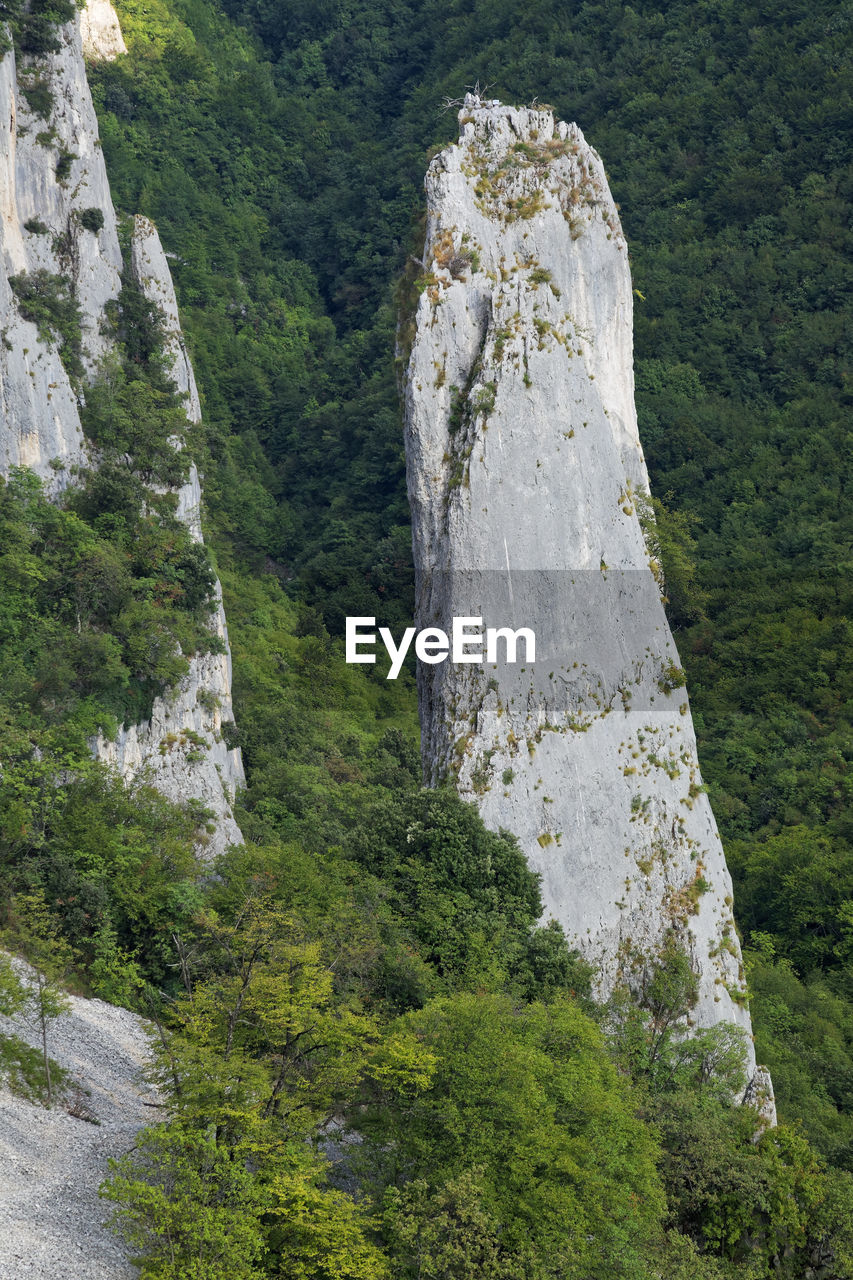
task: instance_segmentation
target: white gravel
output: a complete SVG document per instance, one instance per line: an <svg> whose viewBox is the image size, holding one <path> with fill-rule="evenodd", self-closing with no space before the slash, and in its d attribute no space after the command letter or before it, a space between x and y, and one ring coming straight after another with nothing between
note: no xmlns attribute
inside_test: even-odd
<svg viewBox="0 0 853 1280"><path fill-rule="evenodd" d="M49 1031L49 1054L90 1092L85 1103L100 1121L99 1126L70 1116L60 1102L51 1110L21 1100L0 1084L0 1280L130 1280L138 1275L119 1239L104 1225L112 1205L99 1199L98 1187L108 1172L108 1158L129 1151L137 1129L156 1120L159 1112L143 1105L157 1097L139 1075L149 1053L144 1021L130 1012L101 1001L71 997L71 1011L54 1020ZM12 1033L40 1048L39 1031L21 1018L0 1018L0 1032Z"/></svg>

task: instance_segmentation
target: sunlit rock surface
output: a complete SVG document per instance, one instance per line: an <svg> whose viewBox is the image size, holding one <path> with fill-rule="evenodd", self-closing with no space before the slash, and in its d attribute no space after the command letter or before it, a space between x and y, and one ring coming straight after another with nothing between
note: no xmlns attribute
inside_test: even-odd
<svg viewBox="0 0 853 1280"><path fill-rule="evenodd" d="M732 914L732 888L716 823L700 776L687 692L640 519L648 509L648 480L635 418L632 346L632 288L627 247L601 161L575 124L557 123L549 109L513 109L468 96L460 115L461 139L434 158L427 173L427 235L414 319L401 333L405 371L406 448L418 592L418 625L449 628L452 616L482 617L486 626L530 627L537 637L536 662L419 665L424 764L429 782L452 776L461 794L476 801L488 826L513 831L541 879L546 909L601 972L604 992L624 978L634 983L671 929L688 947L699 977L700 997L691 1017L700 1026L728 1020L751 1032L739 943Z"/></svg>
<svg viewBox="0 0 853 1280"><path fill-rule="evenodd" d="M63 278L79 301L83 323L83 362L90 375L108 348L103 328L104 306L119 293L121 261L116 224L82 53L79 27L74 22L59 30L60 50L17 67L13 51L0 60L0 245L2 268L0 277L0 467L29 466L54 490L61 486L70 466L84 456L76 398L54 344L41 341L35 324L21 318L9 280L41 270ZM26 92L28 85L35 93L41 84L54 98L49 120L30 109ZM79 218L89 209L100 210L104 224L96 233L85 229Z"/></svg>
<svg viewBox="0 0 853 1280"><path fill-rule="evenodd" d="M82 46L84 57L93 61L112 61L118 56L127 52L116 11L109 0L89 0L80 15Z"/></svg>

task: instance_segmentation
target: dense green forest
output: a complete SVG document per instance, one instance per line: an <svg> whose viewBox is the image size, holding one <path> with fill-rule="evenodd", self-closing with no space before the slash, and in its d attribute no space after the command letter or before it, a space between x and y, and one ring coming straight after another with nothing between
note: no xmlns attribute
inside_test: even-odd
<svg viewBox="0 0 853 1280"><path fill-rule="evenodd" d="M118 6L129 55L90 71L115 206L154 218L168 252L203 400L204 430L190 445L204 472L206 531L223 585L233 648L235 712L249 783L237 814L248 843L200 877L205 813L172 807L143 785L126 791L89 760L85 740L96 724L136 718L181 669L175 654L216 644L204 626L212 569L178 527L167 497L153 511L144 496L151 481L175 481L187 459L169 446L177 408L161 369L156 321L127 282L114 318L121 357L87 403L84 427L106 459L56 508L23 473L0 488L0 636L9 664L1 696L0 871L7 937L55 969L71 957L81 988L147 1012L159 1026L158 1069L170 1114L118 1168L107 1192L151 1275L304 1280L642 1278L752 1279L853 1276L853 669L849 615L853 538L849 412L850 7L832 3L447 3L376 0L131 0ZM679 953L663 953L639 1008L619 993L605 1010L590 1000L590 973L556 927L539 928L539 889L512 840L492 834L452 794L421 792L413 682L390 684L341 662L344 614L379 614L392 628L411 617L412 572L394 347L400 280L422 237L422 178L430 148L456 136L456 116L441 105L476 81L507 101L549 101L603 155L629 244L634 280L637 402L668 572L670 617L688 677L703 770L726 844L748 969L758 1059L771 1066L782 1125L755 1142L754 1116L730 1102L742 1068L737 1043L719 1031L685 1042L677 1030L694 982Z"/></svg>

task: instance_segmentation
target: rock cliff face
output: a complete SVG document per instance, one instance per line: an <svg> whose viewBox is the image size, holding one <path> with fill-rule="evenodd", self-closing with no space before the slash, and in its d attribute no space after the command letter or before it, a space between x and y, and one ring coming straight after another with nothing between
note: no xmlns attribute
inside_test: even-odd
<svg viewBox="0 0 853 1280"><path fill-rule="evenodd" d="M122 263L117 226L86 77L80 26L73 23L59 31L60 50L19 67L11 51L0 63L0 249L0 472L16 466L31 467L54 493L69 481L71 466L87 460L77 395L54 344L40 337L36 325L22 317L11 281L42 271L61 279L79 306L82 323L82 361L87 378L94 377L110 343L104 307L119 295ZM167 699L157 699L149 723L122 727L114 743L98 737L92 749L128 778L144 772L172 800L200 799L215 815L208 851L213 854L242 839L231 810L235 788L244 782L240 751L228 749L222 730L232 721L230 656L219 584L213 624L225 645L225 652L192 658L189 672ZM173 284L156 229L147 219L136 218L131 243L131 270L146 296L161 309L167 337L166 354L191 423L201 420L199 397L180 328ZM115 12L105 0L92 0L80 18L87 56L110 59L125 50ZM202 540L199 479L195 466L178 497L178 512L197 540ZM30 110L40 87L49 89L53 102L48 119ZM87 229L83 214L98 209L103 223L96 231Z"/></svg>
<svg viewBox="0 0 853 1280"><path fill-rule="evenodd" d="M633 394L631 281L626 244L601 162L576 125L556 122L548 109L513 109L468 96L460 113L461 139L433 159L426 178L428 213L424 266L405 381L406 439L420 625L449 628L452 617L477 617L487 626L529 627L536 635L536 662L503 660L487 663L419 665L424 764L428 781L453 776L460 793L476 801L488 826L513 831L541 878L546 909L601 972L604 991L620 978L639 983L644 965L672 930L690 950L701 990L692 1018L701 1026L729 1020L750 1031L729 871L699 770L688 699L641 521L647 508L648 480L637 428Z"/></svg>
<svg viewBox="0 0 853 1280"><path fill-rule="evenodd" d="M234 721L231 697L231 659L220 587L216 582L217 604L213 627L224 644L224 653L191 657L189 671L167 699L156 699L150 722L120 729L115 742L98 739L96 753L130 779L144 769L154 784L171 799L199 798L216 816L208 850L212 856L222 852L228 844L243 842L231 810L236 788L245 784L240 749L229 749L223 737L223 727ZM199 395L180 326L174 286L156 228L150 220L136 216L131 241L131 271L146 297L159 308L165 328L165 354L175 383L184 400L189 421L197 424L201 419ZM197 468L192 463L189 478L178 494L178 514L198 541L202 541L200 513L201 491Z"/></svg>
<svg viewBox="0 0 853 1280"><path fill-rule="evenodd" d="M0 229L3 269L0 273L0 402L0 468L22 465L34 469L51 489L59 488L69 466L83 459L84 447L76 397L54 346L40 341L35 324L21 317L9 279L41 270L64 278L77 295L84 324L83 361L91 374L108 345L100 329L106 303L118 295L122 259L94 110L88 88L77 26L70 24L60 32L60 51L18 68L12 51L0 61ZM41 81L54 96L49 121L28 108L27 88L35 89ZM96 207L105 219L99 232L90 232L81 225L80 214Z"/></svg>
<svg viewBox="0 0 853 1280"><path fill-rule="evenodd" d="M82 50L85 58L95 61L110 61L127 51L116 12L109 0L88 0L86 7L81 11L80 20Z"/></svg>

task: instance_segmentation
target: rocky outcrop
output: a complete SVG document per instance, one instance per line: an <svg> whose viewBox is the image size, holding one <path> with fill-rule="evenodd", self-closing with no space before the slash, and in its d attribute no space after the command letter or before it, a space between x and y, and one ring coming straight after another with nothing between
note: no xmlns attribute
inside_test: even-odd
<svg viewBox="0 0 853 1280"><path fill-rule="evenodd" d="M96 755L129 780L143 776L165 796L178 802L190 799L199 800L212 814L204 855L211 858L224 851L229 844L242 843L242 835L231 811L237 788L245 784L240 749L227 746L228 725L233 723L230 686L231 664L221 600L215 622L226 651L221 654L207 654L190 658L189 671L167 697L155 699L150 721L120 728L114 740L98 737L93 745Z"/></svg>
<svg viewBox="0 0 853 1280"><path fill-rule="evenodd" d="M237 788L246 784L239 748L228 748L226 737L234 721L231 697L231 661L226 622L218 581L214 629L223 643L224 652L191 657L187 674L168 697L156 699L149 722L120 729L115 741L97 740L97 753L130 780L142 771L162 793L173 799L198 798L215 816L207 852L211 857L224 851L228 844L243 842L231 810ZM159 308L165 332L164 352L176 387L184 399L188 420L195 424L201 421L200 401L191 364L180 327L174 286L155 225L139 215L135 218L131 244L131 270L146 297ZM178 493L178 514L198 541L202 541L200 513L201 491L197 469L193 463L188 480Z"/></svg>
<svg viewBox="0 0 853 1280"><path fill-rule="evenodd" d="M12 51L0 63L0 127L7 131L0 153L0 254L0 415L0 473L17 466L31 467L54 493L69 481L72 465L88 461L80 423L78 392L59 354L60 335L42 330L22 316L15 285L42 272L47 285L73 294L82 322L81 360L84 379L94 377L112 342L104 308L120 294L122 265L117 226L86 77L80 26L73 23L59 30L59 51L17 67ZM121 728L114 742L99 736L92 744L97 755L129 779L143 773L172 800L200 800L213 814L207 852L212 855L242 839L231 810L236 788L244 783L240 752L226 744L233 718L227 629L218 582L213 625L225 652L191 657L189 672L167 698L157 700L149 722ZM145 294L161 310L166 334L166 356L191 423L200 422L200 401L180 326L172 279L155 227L146 219L135 219L129 265ZM124 50L113 9L99 0L91 0L80 19L88 55L107 59ZM193 464L187 484L178 493L178 513L196 539L202 541L200 480Z"/></svg>
<svg viewBox="0 0 853 1280"><path fill-rule="evenodd" d="M641 523L649 491L633 398L632 289L626 244L600 159L574 124L560 123L548 109L513 109L468 96L460 115L460 141L435 157L427 173L427 236L405 381L406 442L420 625L449 628L452 617L477 617L487 626L533 629L537 660L496 662L418 664L425 773L431 783L448 776L477 804L488 826L512 830L541 879L546 910L599 968L605 992L619 978L638 983L649 958L673 929L691 953L701 989L693 1017L701 1026L729 1020L750 1031L739 943L732 914L732 889L717 828L701 779L687 694Z"/></svg>
<svg viewBox="0 0 853 1280"><path fill-rule="evenodd" d="M134 221L130 252L132 273L148 300L156 306L161 314L165 333L164 354L170 365L171 374L180 395L184 398L188 420L192 423L201 422L201 407L193 371L180 325L176 296L167 259L154 224L148 219L137 215Z"/></svg>
<svg viewBox="0 0 853 1280"><path fill-rule="evenodd" d="M127 51L116 12L109 0L89 0L86 6L81 12L80 21L83 56L93 61L111 61Z"/></svg>
<svg viewBox="0 0 853 1280"><path fill-rule="evenodd" d="M64 281L78 299L83 324L82 363L93 374L109 343L102 330L105 303L117 297L120 288L121 252L93 105L87 85L78 26L71 23L59 32L60 50L17 67L14 51L0 60L0 248L3 269L0 276L0 469L26 465L38 473L51 491L61 487L71 465L83 459L84 447L76 397L54 341L44 341L35 324L21 316L10 281L41 270ZM96 231L86 229L81 220L87 210L99 210L104 224ZM42 106L47 95L52 99L48 118L31 108L33 104Z"/></svg>

